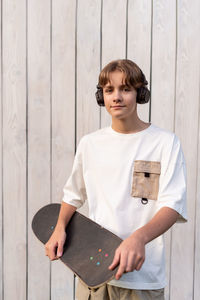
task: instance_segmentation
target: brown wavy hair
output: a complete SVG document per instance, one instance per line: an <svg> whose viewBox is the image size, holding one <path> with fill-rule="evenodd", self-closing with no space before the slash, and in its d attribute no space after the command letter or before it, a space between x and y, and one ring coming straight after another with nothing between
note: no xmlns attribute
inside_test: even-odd
<svg viewBox="0 0 200 300"><path fill-rule="evenodd" d="M136 89L143 87L145 87L148 83L143 73L136 63L128 59L120 59L109 62L103 69L102 69L99 75L99 80L98 84L102 89L109 81L110 83L109 74L112 72L117 70L123 72L125 75L125 83L127 86L131 86L135 88Z"/></svg>

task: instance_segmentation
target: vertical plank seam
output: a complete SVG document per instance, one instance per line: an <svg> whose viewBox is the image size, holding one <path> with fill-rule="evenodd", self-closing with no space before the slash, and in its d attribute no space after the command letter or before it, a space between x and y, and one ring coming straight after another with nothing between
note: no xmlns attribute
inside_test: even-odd
<svg viewBox="0 0 200 300"><path fill-rule="evenodd" d="M78 0L76 0L75 17L75 112L74 110L75 115L74 119L75 133L74 131L75 137L75 141L74 154L75 156L77 145L77 30L78 14Z"/></svg>
<svg viewBox="0 0 200 300"><path fill-rule="evenodd" d="M100 72L102 69L102 28L103 12L103 0L101 0L101 4L100 19ZM99 107L99 130L101 127L101 119L102 113L101 115L102 109L100 105ZM98 78L97 79L98 81ZM97 104L97 101L96 102Z"/></svg>
<svg viewBox="0 0 200 300"><path fill-rule="evenodd" d="M1 0L1 131L1 140L2 142L1 147L2 153L1 151L2 166L1 173L2 179L1 177L2 191L1 195L2 197L2 205L1 209L2 223L2 257L1 255L2 263L2 268L1 272L2 276L2 280L1 284L2 288L2 300L4 299L4 232L3 228L4 220L4 213L3 215L4 209L4 203L3 194L4 190L3 183L3 172L4 168L3 159L3 0Z"/></svg>
<svg viewBox="0 0 200 300"><path fill-rule="evenodd" d="M151 0L151 39L150 54L150 95L149 110L149 122L151 122L151 104L152 98L151 100L152 90L152 59L153 43L153 0Z"/></svg>
<svg viewBox="0 0 200 300"><path fill-rule="evenodd" d="M28 266L28 261L29 251L28 244L28 227L29 222L28 215L28 2L27 0L25 1L26 3L26 63L25 61L26 67L26 299L28 299L28 285L29 281Z"/></svg>
<svg viewBox="0 0 200 300"><path fill-rule="evenodd" d="M177 0L176 1L176 27L175 31L176 37L175 54L175 76L174 93L174 113L173 128L174 133L175 131L175 127L176 111L176 94L177 78L177 64L178 48L178 7Z"/></svg>
<svg viewBox="0 0 200 300"><path fill-rule="evenodd" d="M77 275L73 274L73 300L75 300L75 296L76 284L76 276ZM66 300L67 300L67 299L66 298Z"/></svg>
<svg viewBox="0 0 200 300"><path fill-rule="evenodd" d="M127 60L128 45L128 14L129 0L127 0L126 5L126 40L125 44L126 42L125 49L125 57Z"/></svg>
<svg viewBox="0 0 200 300"><path fill-rule="evenodd" d="M169 272L169 300L171 299L171 278L172 262L172 228L170 231L170 247L169 260L170 258L169 265L169 269L170 267Z"/></svg>
<svg viewBox="0 0 200 300"><path fill-rule="evenodd" d="M76 0L75 13L75 46L74 44L75 50L75 58L74 56L75 62L74 60L75 67L74 82L75 86L74 87L75 89L74 102L75 100L74 105L75 106L74 113L74 124L75 128L74 133L75 138L74 151L74 155L76 154L77 142L77 106L77 31L78 13L78 0ZM73 300L75 300L75 283L76 277L74 274L73 279Z"/></svg>
<svg viewBox="0 0 200 300"><path fill-rule="evenodd" d="M173 127L173 132L175 132L175 127L176 109L176 98L177 80L177 65L178 47L178 5L177 0L176 1L176 24L175 33L176 37L175 50L175 63L174 76L175 80L174 85L174 110ZM172 266L172 252L173 234L173 228L172 226L170 233L170 262L169 279L169 300L171 299L171 288Z"/></svg>
<svg viewBox="0 0 200 300"><path fill-rule="evenodd" d="M194 249L193 266L193 300L195 299L195 291L196 275L195 277L196 270L196 266L195 262L196 258L196 249L197 251L196 242L196 234L197 230L196 229L198 225L197 222L197 205L198 197L197 199L198 193L197 195L198 187L197 189L198 183L198 168L199 156L198 151L200 147L199 146L200 141L199 140L200 121L200 84L199 86L199 101L198 114L198 118L197 135L197 155L196 162L197 160L196 169L196 181L195 196L196 194L195 201L194 220L195 220L194 229Z"/></svg>
<svg viewBox="0 0 200 300"><path fill-rule="evenodd" d="M52 0L50 0L50 46L49 44L50 50L50 92L50 100L49 98L50 106L50 146L50 176L49 180L50 184L50 203L52 203L52 23L53 19L52 14ZM49 276L49 300L51 300L52 296L52 264L50 260L49 263L49 271L50 269Z"/></svg>
<svg viewBox="0 0 200 300"><path fill-rule="evenodd" d="M103 13L103 0L101 0L101 4L100 19L100 71L102 68L102 27Z"/></svg>

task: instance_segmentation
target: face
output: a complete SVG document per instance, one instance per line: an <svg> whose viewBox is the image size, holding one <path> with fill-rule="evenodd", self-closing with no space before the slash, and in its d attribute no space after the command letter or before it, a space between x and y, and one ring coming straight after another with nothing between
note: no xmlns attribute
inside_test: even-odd
<svg viewBox="0 0 200 300"><path fill-rule="evenodd" d="M124 73L117 70L110 73L109 76L110 81L103 87L103 93L105 106L108 112L112 117L113 118L124 120L129 118L133 119L133 118L137 113L137 109L136 98L137 94L136 90L132 87L126 85L125 82L125 77Z"/></svg>

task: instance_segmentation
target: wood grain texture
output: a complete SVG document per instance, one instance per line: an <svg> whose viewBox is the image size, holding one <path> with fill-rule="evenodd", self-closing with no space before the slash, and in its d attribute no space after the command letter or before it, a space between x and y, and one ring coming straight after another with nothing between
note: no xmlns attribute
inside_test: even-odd
<svg viewBox="0 0 200 300"><path fill-rule="evenodd" d="M35 238L30 225L34 214L43 206L51 201L51 133L50 129L51 123L50 72L50 65L51 61L50 52L50 27L51 15L50 0L41 1L37 0L30 0L28 3L28 89L28 178L28 243L28 295L29 299L36 299L41 300L50 298L50 264L49 260L45 255L45 250Z"/></svg>
<svg viewBox="0 0 200 300"><path fill-rule="evenodd" d="M99 128L99 108L95 98L95 94L99 71L100 65L100 14L101 10L100 1L96 0L78 0L77 17L77 63L76 76L77 80L76 85L77 97L76 102L77 100L77 144L83 135L95 130Z"/></svg>
<svg viewBox="0 0 200 300"><path fill-rule="evenodd" d="M174 130L174 116L175 112L174 108L175 94L175 83L176 61L176 2L172 0L173 1L153 1L153 24L152 47L152 78L151 101L151 119L153 123L160 127L164 128L173 132ZM165 298L166 300L170 298L170 277L171 255L171 229L165 234L166 254L167 287L165 289Z"/></svg>
<svg viewBox="0 0 200 300"><path fill-rule="evenodd" d="M60 202L63 197L63 188L65 183L71 172L74 157L75 147L75 34L76 12L76 1L64 0L59 1L53 1L52 10L52 125L52 183L51 187L52 191L52 202ZM51 287L51 299L66 299L73 300L73 281L74 277L71 271L59 261L54 261L52 264Z"/></svg>
<svg viewBox="0 0 200 300"><path fill-rule="evenodd" d="M3 156L2 158L3 150L3 143L2 136L3 130L2 121L3 121L2 117L3 113L2 108L3 108L2 101L2 55L2 33L0 36L0 171L0 220L0 299L3 299L3 233L3 206L3 184L2 186L3 178ZM1 33L2 31L2 20L1 15L2 17L2 4L0 1L0 15Z"/></svg>
<svg viewBox="0 0 200 300"><path fill-rule="evenodd" d="M197 182L196 197L196 205L195 212L196 210L195 227L195 240L194 267L194 300L196 300L200 299L200 289L199 285L200 279L200 111L199 109L198 116L199 121L198 134L198 139L197 158L197 177L196 184ZM199 98L200 100L200 96L199 94Z"/></svg>
<svg viewBox="0 0 200 300"><path fill-rule="evenodd" d="M76 86L76 105L77 109L76 114L76 128L77 146L82 136L88 133L99 129L99 107L97 104L95 97L96 88L100 66L100 31L101 9L101 2L97 0L79 0L77 10L77 51ZM88 211L87 202L80 210L81 213L88 215Z"/></svg>
<svg viewBox="0 0 200 300"><path fill-rule="evenodd" d="M175 97L174 92L175 88L176 48L176 5L175 1L171 0L172 1L154 1L153 10L153 25L152 48L152 89L151 94L152 98L151 107L151 119L159 126L168 130L173 131L174 129L174 99Z"/></svg>
<svg viewBox="0 0 200 300"><path fill-rule="evenodd" d="M2 101L3 109L3 181L3 246L4 260L3 264L4 284L4 299L15 299L17 294L18 299L26 299L26 270L27 266L26 257L26 191L26 98L26 7L25 2L16 2L13 0L9 0L3 3L2 20L3 18L2 39L3 63L3 97Z"/></svg>
<svg viewBox="0 0 200 300"><path fill-rule="evenodd" d="M121 0L116 1L114 0L103 0L102 15L102 68L108 63L112 60L125 58L126 54L126 18L127 16L126 11L127 5L127 1ZM108 113L105 107L101 107L101 128L105 127L111 124L111 117Z"/></svg>
<svg viewBox="0 0 200 300"><path fill-rule="evenodd" d="M151 1L145 0L129 0L128 3L128 21L127 19L128 24L127 45L127 58L133 60L141 69L145 75L148 82L148 88L150 89L151 84L150 80L151 80L150 76L151 68L151 22L152 16L151 5ZM138 115L144 122L149 122L149 118L150 102L144 105L137 104Z"/></svg>
<svg viewBox="0 0 200 300"><path fill-rule="evenodd" d="M178 17L177 22L178 28L177 47L177 64L175 120L175 132L181 141L187 164L187 180L188 188L187 192L188 216L188 223L184 225L178 224L172 228L172 252L171 275L171 286L170 299L193 299L194 293L193 289L194 279L194 254L195 204L197 185L197 153L198 133L199 93L199 75L200 55L199 42L194 46L197 36L199 36L199 17L200 5L199 1L193 1L192 6L186 1L182 1L178 3Z"/></svg>

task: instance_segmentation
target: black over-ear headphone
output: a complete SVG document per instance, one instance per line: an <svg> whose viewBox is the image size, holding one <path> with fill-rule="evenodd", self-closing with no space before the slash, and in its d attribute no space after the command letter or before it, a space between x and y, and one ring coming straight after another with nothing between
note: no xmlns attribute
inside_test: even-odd
<svg viewBox="0 0 200 300"><path fill-rule="evenodd" d="M150 92L148 88L144 86L141 87L136 89L137 91L137 93L136 102L140 104L144 104L148 102L150 98ZM97 85L97 90L95 94L97 102L99 106L105 106L103 95L103 88L99 85ZM149 84L148 83L146 79L145 76L142 71L141 71L143 78L143 84L145 85Z"/></svg>

